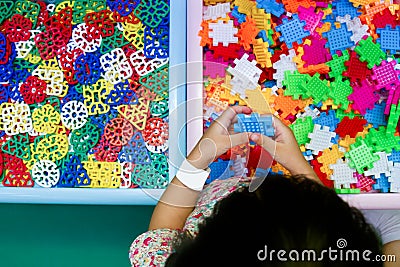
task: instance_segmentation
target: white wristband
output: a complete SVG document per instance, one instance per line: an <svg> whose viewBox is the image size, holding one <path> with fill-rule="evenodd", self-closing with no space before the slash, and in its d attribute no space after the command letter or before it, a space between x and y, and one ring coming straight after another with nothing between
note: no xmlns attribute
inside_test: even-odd
<svg viewBox="0 0 400 267"><path fill-rule="evenodd" d="M186 186L191 189L193 190L200 191L203 189L205 182L207 179L210 173L210 169L205 170L201 169L198 169L191 164L185 159L182 163L176 175L176 178Z"/></svg>

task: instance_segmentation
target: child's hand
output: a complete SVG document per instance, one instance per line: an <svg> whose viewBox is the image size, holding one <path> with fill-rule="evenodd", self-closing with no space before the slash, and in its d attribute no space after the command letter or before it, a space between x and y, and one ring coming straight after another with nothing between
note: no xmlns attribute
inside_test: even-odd
<svg viewBox="0 0 400 267"><path fill-rule="evenodd" d="M249 137L251 133L242 133L232 134L233 124L237 122L237 114L249 114L253 111L249 107L241 106L233 106L227 108L211 125L206 131L195 147L188 156L187 158L190 163L197 168L202 169L206 169L210 163L211 163L218 157L228 151L232 147L249 142Z"/></svg>
<svg viewBox="0 0 400 267"><path fill-rule="evenodd" d="M297 142L293 133L291 129L282 123L282 121L275 117L274 118L275 137L271 138L261 134L255 133L251 134L250 139L257 144L261 146L272 155L274 159L284 167L293 175L302 174L316 178L316 176L313 170L304 157L300 150Z"/></svg>

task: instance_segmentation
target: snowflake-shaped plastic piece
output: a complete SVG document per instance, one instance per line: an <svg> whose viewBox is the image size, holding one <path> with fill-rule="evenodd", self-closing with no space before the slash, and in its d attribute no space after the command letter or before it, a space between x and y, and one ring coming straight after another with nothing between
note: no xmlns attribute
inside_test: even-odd
<svg viewBox="0 0 400 267"><path fill-rule="evenodd" d="M303 38L304 38L310 35L310 31L304 29L306 24L306 22L300 20L297 14L294 14L291 20L290 21L286 18L283 19L281 24L275 27L276 31L280 32L282 36L278 37L281 42L285 42L288 48L290 49L293 47L293 43L296 42L299 44L303 43Z"/></svg>
<svg viewBox="0 0 400 267"><path fill-rule="evenodd" d="M297 55L294 49L290 49L292 50L289 50L289 55L281 54L279 60L273 62L273 67L276 71L273 75L273 79L275 79L277 84L276 84L279 88L283 86L282 82L285 78L285 72L288 71L292 72L297 70L297 66L295 62L293 62L293 58Z"/></svg>
<svg viewBox="0 0 400 267"><path fill-rule="evenodd" d="M377 156L378 156L379 160L373 163L373 168L369 169L364 172L364 175L368 176L372 176L379 177L382 173L386 176L390 176L393 166L393 162L388 161L388 154L384 152L377 152L373 154Z"/></svg>
<svg viewBox="0 0 400 267"><path fill-rule="evenodd" d="M372 79L375 81L376 85L376 89L381 89L385 88L386 90L390 90L392 86L396 86L400 85L400 80L399 76L400 74L400 70L396 70L395 68L396 64L397 64L395 60L389 61L384 61L383 60L381 66L376 66L372 69L373 71Z"/></svg>
<svg viewBox="0 0 400 267"><path fill-rule="evenodd" d="M374 42L372 37L370 36L366 39L360 40L356 47L355 46L354 50L360 57L360 61L365 62L363 61L367 62L367 67L371 69L375 66L376 66L380 65L382 61L386 58L386 53L383 52L380 47L380 44Z"/></svg>
<svg viewBox="0 0 400 267"><path fill-rule="evenodd" d="M336 137L336 133L334 132L330 132L329 127L325 126L322 126L318 124L314 124L314 127L313 132L308 135L309 139L310 137L310 142L306 144L306 148L312 150L312 151L314 155L318 155L318 153L324 150L324 149L332 147L333 144L331 139Z"/></svg>
<svg viewBox="0 0 400 267"><path fill-rule="evenodd" d="M378 156L373 154L373 148L369 147L364 140L360 137L356 138L356 143L350 145L350 149L349 151L345 153L345 158L349 159L349 163L350 167L354 168L358 171L356 172L363 174L365 170L365 168L369 169L373 168L373 163L379 160Z"/></svg>
<svg viewBox="0 0 400 267"><path fill-rule="evenodd" d="M219 19L217 23L209 23L209 36L213 41L213 45L216 46L220 43L222 42L223 46L228 46L229 43L237 43L238 41L238 37L234 36L238 33L238 29L234 27L233 22L234 21L230 20L226 23Z"/></svg>
<svg viewBox="0 0 400 267"><path fill-rule="evenodd" d="M35 163L31 171L31 173L32 177L36 184L40 185L42 187L48 188L53 187L58 183L60 176L60 171L59 171L57 166L54 162L47 160L40 160Z"/></svg>
<svg viewBox="0 0 400 267"><path fill-rule="evenodd" d="M218 3L218 4L214 6L210 5L211 6L205 6L205 8L203 12L203 19L206 20L215 20L219 18L226 18L228 12L229 14L230 10L230 3Z"/></svg>
<svg viewBox="0 0 400 267"><path fill-rule="evenodd" d="M362 82L361 80L361 85L354 85L353 88L353 92L348 96L348 100L353 101L352 108L357 111L362 115L366 115L367 109L373 109L375 104L379 99L379 95L375 93L375 86L371 84L368 80L363 80Z"/></svg>
<svg viewBox="0 0 400 267"><path fill-rule="evenodd" d="M336 54L337 50L338 51L344 50L353 46L354 46L354 42L351 40L352 32L348 30L346 24L342 23L341 23L339 28L332 27L330 31L322 33L322 36L328 40L326 45L325 45L330 51L332 55Z"/></svg>
<svg viewBox="0 0 400 267"><path fill-rule="evenodd" d="M235 77L231 80L232 88L231 92L237 93L243 98L245 98L245 90L252 89L257 89L258 81L262 72L256 65L257 61L254 60L248 61L249 55L245 53L240 59L234 59L235 67L232 68L231 66L226 70Z"/></svg>
<svg viewBox="0 0 400 267"><path fill-rule="evenodd" d="M354 184L358 182L356 176L355 178L353 174L357 171L353 168L351 168L347 162L342 160L343 159L338 159L336 163L335 164L331 164L330 167L333 171L333 173L330 177L330 179L334 181L334 187L337 189L347 188L351 188L351 184Z"/></svg>
<svg viewBox="0 0 400 267"><path fill-rule="evenodd" d="M82 127L86 124L88 116L88 112L86 107L82 102L76 101L70 101L63 105L63 106L61 110L61 120L66 128L73 130L78 129Z"/></svg>

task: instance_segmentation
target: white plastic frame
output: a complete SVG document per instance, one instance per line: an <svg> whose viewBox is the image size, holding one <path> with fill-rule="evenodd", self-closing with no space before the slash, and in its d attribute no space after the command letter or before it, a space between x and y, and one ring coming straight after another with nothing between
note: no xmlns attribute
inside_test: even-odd
<svg viewBox="0 0 400 267"><path fill-rule="evenodd" d="M187 150L190 151L201 137L203 130L203 121L199 119L203 116L203 108L202 103L203 91L203 85L195 83L191 84L190 81L199 81L203 79L202 76L203 75L202 68L197 67L190 69L191 63L202 61L203 57L203 48L200 44L200 38L198 34L202 20L203 4L203 0L190 0L188 3L187 22L188 31L187 38L188 68L187 103L191 103L187 112ZM359 194L342 194L339 196L351 205L361 209L380 209L384 210L393 209L400 209L400 193L363 193Z"/></svg>

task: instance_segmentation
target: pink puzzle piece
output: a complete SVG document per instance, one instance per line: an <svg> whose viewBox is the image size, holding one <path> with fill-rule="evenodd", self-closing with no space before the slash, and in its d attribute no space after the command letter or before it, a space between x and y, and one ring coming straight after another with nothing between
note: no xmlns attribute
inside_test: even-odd
<svg viewBox="0 0 400 267"><path fill-rule="evenodd" d="M208 76L214 79L218 77L225 77L226 75L226 69L228 66L228 62L225 62L222 57L218 58L214 58L213 53L209 51L208 50L205 54L204 65L204 75Z"/></svg>
<svg viewBox="0 0 400 267"><path fill-rule="evenodd" d="M375 86L368 82L368 80L362 80L361 85L353 86L353 93L348 96L349 100L353 101L352 108L355 110L359 111L361 115L365 115L367 109L372 109L374 108L374 104L380 99L379 95L375 94Z"/></svg>

